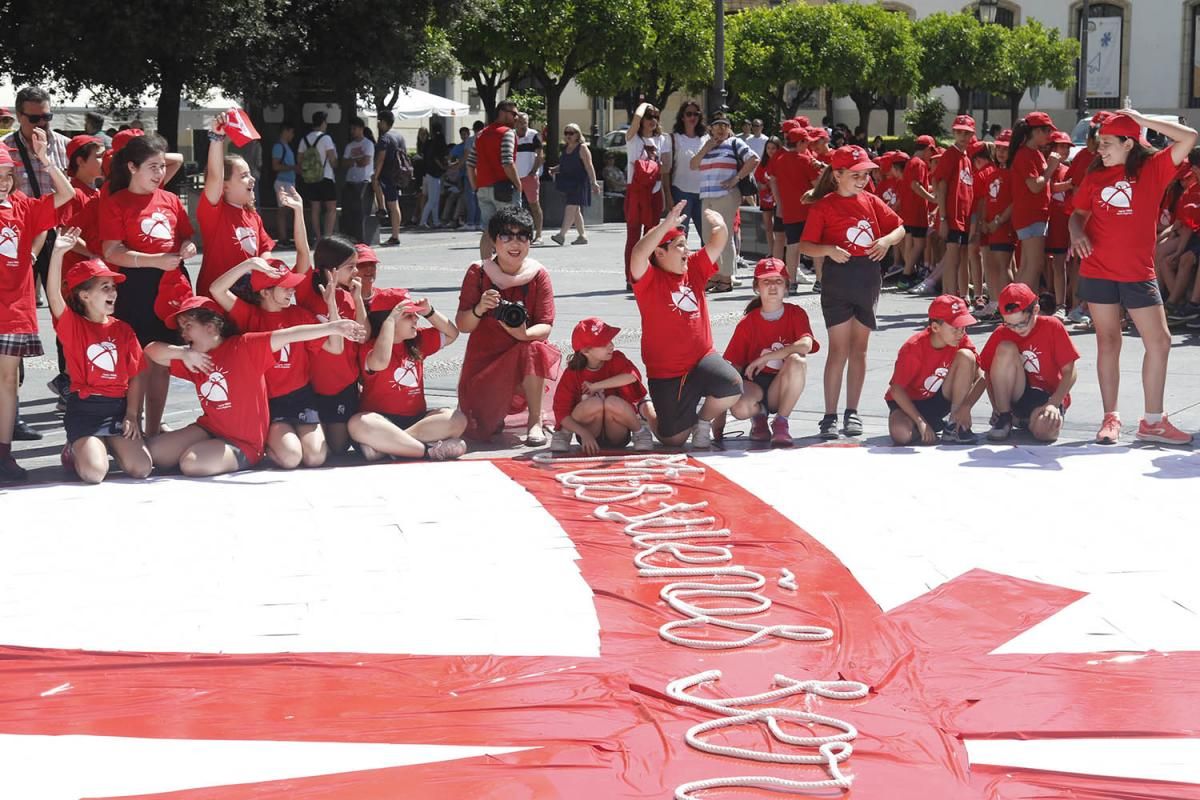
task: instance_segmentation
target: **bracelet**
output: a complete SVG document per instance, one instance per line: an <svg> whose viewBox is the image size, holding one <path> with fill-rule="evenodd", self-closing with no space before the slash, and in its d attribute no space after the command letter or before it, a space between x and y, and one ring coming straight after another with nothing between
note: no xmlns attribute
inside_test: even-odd
<svg viewBox="0 0 1200 800"><path fill-rule="evenodd" d="M478 319L484 319L483 315L478 314L475 309L474 305L471 310L472 314Z"/></svg>
<svg viewBox="0 0 1200 800"><path fill-rule="evenodd" d="M432 317L436 313L436 309L430 304L430 312L427 314L421 315L424 319L428 319Z"/></svg>
<svg viewBox="0 0 1200 800"><path fill-rule="evenodd" d="M207 134L209 141L214 142L221 142L225 141L226 137L224 134L220 134L210 130Z"/></svg>

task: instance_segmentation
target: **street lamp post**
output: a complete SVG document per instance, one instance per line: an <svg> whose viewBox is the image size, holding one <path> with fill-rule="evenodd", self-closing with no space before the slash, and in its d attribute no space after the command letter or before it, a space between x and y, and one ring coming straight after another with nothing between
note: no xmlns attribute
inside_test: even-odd
<svg viewBox="0 0 1200 800"><path fill-rule="evenodd" d="M714 79L709 101L709 114L724 106L726 94L725 79L725 49L724 0L714 0L715 25L714 30L715 36L714 45Z"/></svg>
<svg viewBox="0 0 1200 800"><path fill-rule="evenodd" d="M1088 76L1088 49L1090 6L1089 0L1083 0L1082 5L1078 36L1080 44L1080 65L1078 85L1078 94L1077 111L1079 120L1089 115L1087 90Z"/></svg>
<svg viewBox="0 0 1200 800"><path fill-rule="evenodd" d="M980 19L983 24L993 24L996 19L999 2L999 0L979 0L978 9ZM990 92L984 92L983 129L985 135L988 130L991 96Z"/></svg>

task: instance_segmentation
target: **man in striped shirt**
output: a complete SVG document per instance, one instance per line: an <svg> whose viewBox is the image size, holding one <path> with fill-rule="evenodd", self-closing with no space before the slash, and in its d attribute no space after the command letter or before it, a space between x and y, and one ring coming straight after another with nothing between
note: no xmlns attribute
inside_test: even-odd
<svg viewBox="0 0 1200 800"><path fill-rule="evenodd" d="M717 112L710 124L710 137L691 160L692 168L701 172L701 185L700 194L703 210L713 209L719 213L728 231L734 231L734 221L742 198L737 183L757 168L759 159L745 142L733 136L729 120L724 113ZM731 292L736 258L732 234L727 240L719 261L719 274L714 277L708 288L714 292ZM708 234L706 216L704 221L706 241Z"/></svg>
<svg viewBox="0 0 1200 800"><path fill-rule="evenodd" d="M502 207L521 204L521 180L515 165L516 137L513 127L518 111L515 102L507 100L498 102L495 121L480 131L474 145L467 153L467 172L471 187L476 191L480 212L480 224L482 228L480 243L481 260L486 261L492 257L494 245L487 232L489 219Z"/></svg>

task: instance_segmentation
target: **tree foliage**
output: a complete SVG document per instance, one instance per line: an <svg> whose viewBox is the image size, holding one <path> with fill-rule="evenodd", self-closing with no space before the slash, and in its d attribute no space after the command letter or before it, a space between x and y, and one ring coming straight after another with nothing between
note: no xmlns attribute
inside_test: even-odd
<svg viewBox="0 0 1200 800"><path fill-rule="evenodd" d="M995 26L1003 32L1003 56L997 60L986 87L990 91L1007 96L1014 120L1018 115L1019 104L1027 89L1047 85L1062 91L1068 88L1075 82L1075 64L1079 54L1078 40L1061 38L1057 29L1047 27L1037 20L1029 20L1011 30Z"/></svg>
<svg viewBox="0 0 1200 800"><path fill-rule="evenodd" d="M889 135L894 134L894 99L914 91L920 82L922 50L915 37L912 23L906 14L889 11L878 5L847 4L829 7L846 17L852 29L863 33L863 51L841 71L841 79L835 89L839 88L854 101L859 113L861 127L868 129L870 113L874 108L889 107Z"/></svg>
<svg viewBox="0 0 1200 800"><path fill-rule="evenodd" d="M506 15L508 0L465 0L448 26L446 32L452 54L458 63L460 75L474 83L487 117L493 118L500 90L506 85L515 83L523 77L524 69L515 62L512 50L511 21Z"/></svg>
<svg viewBox="0 0 1200 800"><path fill-rule="evenodd" d="M1001 57L1003 48L1003 34L996 30L1001 26L983 25L971 14L965 12L953 13L939 12L916 21L914 28L915 36L923 51L920 64L921 88L924 92L940 86L951 86L958 94L958 114L967 114L972 91L988 87L996 62Z"/></svg>

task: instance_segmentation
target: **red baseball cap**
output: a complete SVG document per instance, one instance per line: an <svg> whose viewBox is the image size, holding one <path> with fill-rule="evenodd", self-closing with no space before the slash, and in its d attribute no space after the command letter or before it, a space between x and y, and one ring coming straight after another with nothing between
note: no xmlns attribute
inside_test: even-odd
<svg viewBox="0 0 1200 800"><path fill-rule="evenodd" d="M1004 129L996 138L996 142L999 146L1000 144L1007 146L1011 143L1012 131L1011 129Z"/></svg>
<svg viewBox="0 0 1200 800"><path fill-rule="evenodd" d="M1140 142L1144 143L1141 126L1132 118L1123 114L1112 114L1102 123L1099 131L1100 135L1109 135L1135 139Z"/></svg>
<svg viewBox="0 0 1200 800"><path fill-rule="evenodd" d="M1098 126L1103 124L1113 116L1114 116L1113 112L1101 110L1094 113L1090 119L1090 124L1093 126Z"/></svg>
<svg viewBox="0 0 1200 800"><path fill-rule="evenodd" d="M275 276L256 270L251 271L250 283L251 289L256 292L278 286L284 288L294 288L300 285L306 279L304 274L294 272L282 260L271 258L266 262L281 272Z"/></svg>
<svg viewBox="0 0 1200 800"><path fill-rule="evenodd" d="M975 141L968 148L968 155L972 158L982 155L987 155L987 150L985 142L981 141Z"/></svg>
<svg viewBox="0 0 1200 800"><path fill-rule="evenodd" d="M6 146L0 144L0 168L11 167L15 167L15 163L12 157L10 149Z"/></svg>
<svg viewBox="0 0 1200 800"><path fill-rule="evenodd" d="M361 264L366 263L379 263L379 258L371 247L363 243L357 243L355 247L357 255L357 263Z"/></svg>
<svg viewBox="0 0 1200 800"><path fill-rule="evenodd" d="M130 141L134 138L145 135L143 130L135 128L130 128L117 132L112 138L111 151L114 155L122 149Z"/></svg>
<svg viewBox="0 0 1200 800"><path fill-rule="evenodd" d="M1001 291L998 301L998 309L1003 314L1021 311L1037 303L1038 299L1030 287L1023 283L1011 283Z"/></svg>
<svg viewBox="0 0 1200 800"><path fill-rule="evenodd" d="M910 159L910 155L906 152L902 150L894 150L888 152L893 161L906 161Z"/></svg>
<svg viewBox="0 0 1200 800"><path fill-rule="evenodd" d="M76 263L68 272L65 277L66 291L70 291L93 278L102 277L112 277L115 283L122 283L127 278L122 274L114 271L99 259L90 259Z"/></svg>
<svg viewBox="0 0 1200 800"><path fill-rule="evenodd" d="M88 144L98 144L103 146L103 141L97 137L88 135L77 135L70 139L65 149L68 162L69 163L77 151Z"/></svg>
<svg viewBox="0 0 1200 800"><path fill-rule="evenodd" d="M960 115L955 117L951 130L962 130L969 131L973 133L976 131L976 124L974 118L968 115Z"/></svg>
<svg viewBox="0 0 1200 800"><path fill-rule="evenodd" d="M837 170L865 171L878 168L877 164L872 161L864 148L857 146L843 146L833 151L830 164L832 169Z"/></svg>
<svg viewBox="0 0 1200 800"><path fill-rule="evenodd" d="M807 135L808 141L813 142L819 141L823 139L827 140L830 138L827 130L823 127L809 127L807 130Z"/></svg>
<svg viewBox="0 0 1200 800"><path fill-rule="evenodd" d="M419 305L413 301L408 290L399 288L388 288L375 291L369 302L369 312L391 311L400 305L402 313L419 314Z"/></svg>
<svg viewBox="0 0 1200 800"><path fill-rule="evenodd" d="M928 313L930 319L944 322L954 327L965 327L977 322L970 312L965 301L955 295L942 295L935 298L931 303Z"/></svg>
<svg viewBox="0 0 1200 800"><path fill-rule="evenodd" d="M1063 131L1059 130L1052 131L1049 142L1053 145L1063 144L1072 145L1073 143L1070 135Z"/></svg>
<svg viewBox="0 0 1200 800"><path fill-rule="evenodd" d="M609 325L598 317L590 317L582 320L574 327L571 340L573 350L579 352L585 349L596 347L603 347L609 344L619 332L619 328Z"/></svg>
<svg viewBox="0 0 1200 800"><path fill-rule="evenodd" d="M657 246L658 247L665 247L671 243L675 239L686 235L682 228L673 228L664 233Z"/></svg>
<svg viewBox="0 0 1200 800"><path fill-rule="evenodd" d="M811 126L810 120L807 116L799 115L795 117L794 116L793 121L803 128L807 128Z"/></svg>
<svg viewBox="0 0 1200 800"><path fill-rule="evenodd" d="M759 260L756 264L754 272L754 279L765 277L787 277L786 266L783 260L773 257L769 257Z"/></svg>
<svg viewBox="0 0 1200 800"><path fill-rule="evenodd" d="M1034 111L1026 115L1023 120L1027 126L1031 128L1040 127L1049 127L1054 130L1057 130L1050 116L1044 112Z"/></svg>
<svg viewBox="0 0 1200 800"><path fill-rule="evenodd" d="M916 142L918 149L930 147L937 148L936 140L931 135L922 135L917 137Z"/></svg>
<svg viewBox="0 0 1200 800"><path fill-rule="evenodd" d="M789 143L795 143L803 140L807 140L807 129L794 120L786 120L782 125L781 129L785 137Z"/></svg>
<svg viewBox="0 0 1200 800"><path fill-rule="evenodd" d="M13 113L10 108L4 107L0 107L0 118L11 118L15 119L15 115Z"/></svg>
<svg viewBox="0 0 1200 800"><path fill-rule="evenodd" d="M169 329L176 329L177 325L174 318L184 300L193 296L193 289L184 270L177 269L164 272L160 280L157 295L154 306L154 312L164 323Z"/></svg>
<svg viewBox="0 0 1200 800"><path fill-rule="evenodd" d="M179 314L194 310L207 310L224 316L224 310L211 297L193 295L182 300L179 304L177 309L173 312L172 317L177 318ZM177 320L175 325L178 325Z"/></svg>

